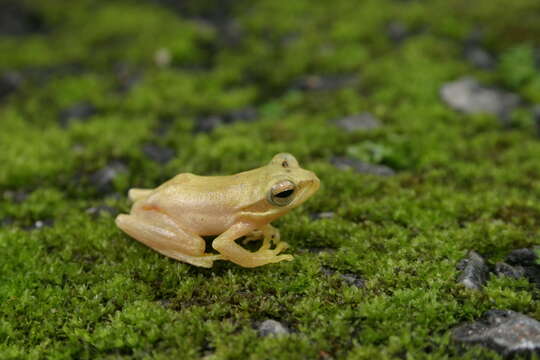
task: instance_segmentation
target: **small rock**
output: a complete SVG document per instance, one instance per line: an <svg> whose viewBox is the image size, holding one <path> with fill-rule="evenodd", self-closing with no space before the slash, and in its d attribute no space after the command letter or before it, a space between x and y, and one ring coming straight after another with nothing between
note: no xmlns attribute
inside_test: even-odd
<svg viewBox="0 0 540 360"><path fill-rule="evenodd" d="M85 101L74 104L70 107L65 109L61 111L59 118L60 123L63 128L67 127L75 120L83 120L89 118L97 113L95 106L90 103Z"/></svg>
<svg viewBox="0 0 540 360"><path fill-rule="evenodd" d="M0 75L0 100L14 92L22 85L23 79L22 75L18 72L14 71L4 72L4 73Z"/></svg>
<svg viewBox="0 0 540 360"><path fill-rule="evenodd" d="M12 225L14 221L12 217L5 217L0 220L0 226L4 227Z"/></svg>
<svg viewBox="0 0 540 360"><path fill-rule="evenodd" d="M496 62L492 55L488 52L482 48L478 46L470 46L465 48L464 54L466 59L473 65L479 68L488 70L493 68Z"/></svg>
<svg viewBox="0 0 540 360"><path fill-rule="evenodd" d="M538 136L540 137L540 104L537 104L532 107L532 109L533 119L535 124L537 135Z"/></svg>
<svg viewBox="0 0 540 360"><path fill-rule="evenodd" d="M107 193L112 191L113 187L114 180L118 175L127 171L127 168L122 162L116 161L90 175L90 181L93 186L101 193Z"/></svg>
<svg viewBox="0 0 540 360"><path fill-rule="evenodd" d="M319 213L315 213L310 215L311 220L328 219L334 218L335 215L334 212L323 212Z"/></svg>
<svg viewBox="0 0 540 360"><path fill-rule="evenodd" d="M130 65L126 63L121 63L117 65L116 64L115 73L118 84L117 91L123 94L129 92L136 84L140 82L142 75L141 71L135 69Z"/></svg>
<svg viewBox="0 0 540 360"><path fill-rule="evenodd" d="M24 228L26 230L38 230L46 227L50 227L54 225L54 220L52 219L47 219L43 220L39 220L35 221L32 225Z"/></svg>
<svg viewBox="0 0 540 360"><path fill-rule="evenodd" d="M459 283L463 284L466 288L474 290L480 290L483 286L487 280L489 270L484 260L480 255L473 251L470 251L467 258L462 260L458 265L458 269L462 270L458 280Z"/></svg>
<svg viewBox="0 0 540 360"><path fill-rule="evenodd" d="M443 85L440 91L441 96L444 102L454 109L468 114L479 113L487 113L499 116L504 119L508 116L511 111L519 105L521 100L518 95L497 89L481 86L475 79L468 77L464 77L452 82L447 83Z"/></svg>
<svg viewBox="0 0 540 360"><path fill-rule="evenodd" d="M43 30L44 26L42 18L36 13L28 9L22 5L22 2L12 1L7 1L0 4L0 35L25 35L38 32Z"/></svg>
<svg viewBox="0 0 540 360"><path fill-rule="evenodd" d="M519 354L528 355L535 353L540 354L540 322L523 314L508 310L490 310L484 314L483 318L475 322L459 326L452 331L452 337L454 341L460 344L479 344L490 348L498 352L504 356L514 356Z"/></svg>
<svg viewBox="0 0 540 360"><path fill-rule="evenodd" d="M198 118L196 122L195 129L194 131L197 133L202 132L211 132L215 128L222 125L241 121L242 122L249 122L254 120L258 117L258 113L255 108L248 107L236 110L224 115L212 115Z"/></svg>
<svg viewBox="0 0 540 360"><path fill-rule="evenodd" d="M540 288L540 265L533 265L531 266L525 266L524 269L525 273L525 277L529 280L530 283L534 284L538 287Z"/></svg>
<svg viewBox="0 0 540 360"><path fill-rule="evenodd" d="M500 262L495 264L495 273L499 276L509 277L517 279L523 277L525 273L525 269L521 266L518 266L520 265L514 267L504 262Z"/></svg>
<svg viewBox="0 0 540 360"><path fill-rule="evenodd" d="M170 51L166 48L160 48L155 52L154 57L154 63L159 67L166 67L170 65L172 60L172 56Z"/></svg>
<svg viewBox="0 0 540 360"><path fill-rule="evenodd" d="M164 164L168 163L172 159L173 159L175 155L175 151L173 149L159 146L152 144L147 144L143 146L143 153L152 160L160 164Z"/></svg>
<svg viewBox="0 0 540 360"><path fill-rule="evenodd" d="M20 190L8 190L3 193L3 195L4 199L18 204L23 202L27 199L29 195L27 192Z"/></svg>
<svg viewBox="0 0 540 360"><path fill-rule="evenodd" d="M341 278L350 285L354 286L358 288L364 288L365 286L364 281L360 278L354 274L350 273L346 273L341 275Z"/></svg>
<svg viewBox="0 0 540 360"><path fill-rule="evenodd" d="M355 82L355 77L350 75L310 75L299 80L293 87L301 90L308 91L323 91L334 90L348 86Z"/></svg>
<svg viewBox="0 0 540 360"><path fill-rule="evenodd" d="M256 109L252 107L245 107L247 108L243 108L235 110L226 115L225 114L224 121L227 123L231 123L240 121L243 122L249 122L257 119L258 115L258 113Z"/></svg>
<svg viewBox="0 0 540 360"><path fill-rule="evenodd" d="M98 218L99 216L106 215L113 216L117 214L118 214L118 210L115 208L105 205L98 205L100 206L91 207L86 210L86 213L90 215L94 218Z"/></svg>
<svg viewBox="0 0 540 360"><path fill-rule="evenodd" d="M340 127L349 132L352 132L360 130L370 130L375 129L380 127L381 125L380 121L376 118L369 112L365 112L357 115L348 116L335 121L336 125Z"/></svg>
<svg viewBox="0 0 540 360"><path fill-rule="evenodd" d="M506 258L506 262L512 265L518 265L527 266L536 265L537 257L537 253L532 249L525 248L521 249L514 250L509 253Z"/></svg>
<svg viewBox="0 0 540 360"><path fill-rule="evenodd" d="M398 44L402 42L409 36L409 32L405 24L399 21L393 21L388 24L387 29L387 34L391 41L392 40L394 43L398 43Z"/></svg>
<svg viewBox="0 0 540 360"><path fill-rule="evenodd" d="M225 122L223 118L219 116L213 115L211 116L210 116L198 118L196 122L194 131L196 133L205 132L203 133L211 132L212 130L218 126L223 125Z"/></svg>
<svg viewBox="0 0 540 360"><path fill-rule="evenodd" d="M346 157L333 157L331 161L334 166L341 170L347 170L352 169L359 173L376 175L381 176L391 176L395 174L395 171L389 167L382 165L369 164L359 160Z"/></svg>
<svg viewBox="0 0 540 360"><path fill-rule="evenodd" d="M351 273L348 273L342 274L333 269L326 267L322 267L321 272L327 276L331 276L337 273L341 279L347 283L349 285L354 286L358 288L364 288L365 286L364 281L359 277L355 274Z"/></svg>
<svg viewBox="0 0 540 360"><path fill-rule="evenodd" d="M290 332L286 326L275 320L269 319L264 321L259 325L258 330L259 335L264 337L269 336L283 336L289 334Z"/></svg>

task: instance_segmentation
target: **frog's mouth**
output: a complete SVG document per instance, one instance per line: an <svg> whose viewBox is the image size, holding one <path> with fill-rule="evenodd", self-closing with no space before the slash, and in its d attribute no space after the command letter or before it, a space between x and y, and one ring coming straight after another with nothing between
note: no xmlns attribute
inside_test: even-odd
<svg viewBox="0 0 540 360"><path fill-rule="evenodd" d="M293 207L299 206L308 199L319 189L320 185L320 180L313 173L313 177L308 180L304 180L300 182L300 189L299 193L293 202Z"/></svg>

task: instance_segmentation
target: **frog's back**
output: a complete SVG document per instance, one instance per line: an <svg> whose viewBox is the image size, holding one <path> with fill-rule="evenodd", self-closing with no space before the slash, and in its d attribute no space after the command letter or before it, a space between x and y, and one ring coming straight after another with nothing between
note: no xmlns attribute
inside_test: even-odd
<svg viewBox="0 0 540 360"><path fill-rule="evenodd" d="M219 209L230 208L240 208L249 204L253 198L253 192L257 192L253 185L257 182L257 177L261 175L255 170L227 176L201 176L189 173L183 173L176 176L155 189L146 199L147 203L156 203L166 207L175 209L184 208L186 211L204 208L208 209L218 207Z"/></svg>

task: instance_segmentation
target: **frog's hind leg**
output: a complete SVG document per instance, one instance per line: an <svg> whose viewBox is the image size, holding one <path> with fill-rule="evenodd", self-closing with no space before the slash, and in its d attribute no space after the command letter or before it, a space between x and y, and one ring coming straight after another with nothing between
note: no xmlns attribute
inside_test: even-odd
<svg viewBox="0 0 540 360"><path fill-rule="evenodd" d="M179 227L168 215L158 211L137 209L129 215L121 214L115 220L118 227L135 239L168 257L197 266L211 268L214 260L224 259L221 255L205 254L205 241L200 236L186 232Z"/></svg>

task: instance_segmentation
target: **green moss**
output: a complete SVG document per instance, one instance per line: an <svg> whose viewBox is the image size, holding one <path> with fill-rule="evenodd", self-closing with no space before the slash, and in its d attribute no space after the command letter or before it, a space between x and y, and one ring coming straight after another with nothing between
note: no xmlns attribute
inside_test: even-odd
<svg viewBox="0 0 540 360"><path fill-rule="evenodd" d="M436 1L426 2L366 1L359 4L345 0L328 2L263 0L252 2L193 2L167 7L156 2L124 1L25 1L43 20L46 31L15 37L0 35L0 72L18 70L24 79L17 91L0 100L0 255L0 359L193 358L226 359L375 358L462 359L497 358L498 354L480 347L459 349L451 342L451 329L494 308L512 309L539 318L538 289L525 279L491 277L482 292L472 292L457 284L457 264L470 249L481 253L491 265L504 259L511 250L539 245L540 145L528 104L539 102L540 77L536 57L540 28L533 20L537 1ZM296 260L249 270L227 262L217 262L212 270L197 268L165 258L126 236L114 226L114 216L105 211L99 217L87 209L104 205L125 213L130 207L125 195L130 187L153 187L180 172L231 174L261 165L282 150L293 153L303 166L317 172L323 187L308 203L275 222ZM439 89L446 82L466 75L517 93L528 103L511 113L506 129L494 115L455 112L440 100ZM464 43L474 29L482 29L485 40L478 42L500 58L493 71L477 70L463 58ZM395 168L396 176L382 177L338 169L329 161L337 155ZM347 132L334 124L335 119L367 111L378 117L383 125L378 129ZM280 320L293 331L289 336L262 338L257 333L257 323L269 318ZM91 180L102 168L119 163L124 170L102 191ZM93 105L95 114L62 125L62 112L81 102ZM152 161L143 151L148 143L173 149L175 157L165 165ZM410 36L397 45L388 37L386 28L393 20L405 25ZM198 120L213 116L224 120L210 132L196 132ZM258 116L248 121L231 121L232 113L254 107ZM298 85L315 74L324 86L310 90ZM120 67L137 76L123 91ZM155 54L165 48L171 56L169 64L156 63ZM341 274L353 274L365 283L360 288L346 282ZM333 218L312 220L312 214L333 211ZM233 14L234 23L225 23L219 13ZM52 226L35 229L36 221L52 221Z"/></svg>

